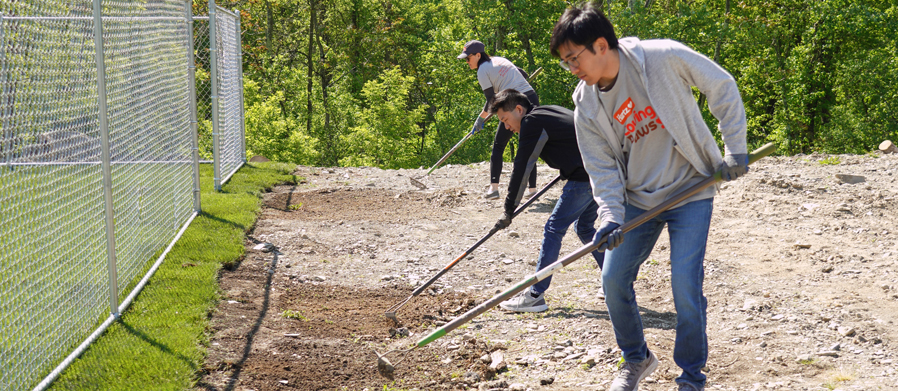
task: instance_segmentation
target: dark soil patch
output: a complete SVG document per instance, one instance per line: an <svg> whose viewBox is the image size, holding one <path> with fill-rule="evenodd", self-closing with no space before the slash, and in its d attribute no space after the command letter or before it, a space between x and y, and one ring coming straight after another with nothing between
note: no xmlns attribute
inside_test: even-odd
<svg viewBox="0 0 898 391"><path fill-rule="evenodd" d="M277 254L253 253L234 270L222 272L221 283L225 296L222 306L213 317L214 334L200 388L212 390L255 390L296 389L301 390L382 389L385 384L392 387L434 389L464 389L472 377L483 379L493 375L478 358L494 350L482 342L470 339L464 348L450 352L433 344L404 354L394 353L387 357L396 365L395 382L384 378L377 373L377 358L372 349L385 353L389 346L407 348L435 327L434 322L444 322L474 306L474 300L459 293L440 295L426 291L405 305L398 313L402 325L396 325L384 316L384 310L408 297L412 289L390 286L374 289L359 287L337 286L314 282L299 282L294 280L274 281L268 271L277 266ZM396 334L397 328L406 328L412 335L398 343ZM442 362L451 357L451 363Z"/></svg>
<svg viewBox="0 0 898 391"><path fill-rule="evenodd" d="M465 193L458 189L446 189L431 193L417 192L401 192L378 189L330 188L304 192L270 193L265 198L266 213L266 217L307 220L375 220L385 222L403 222L415 219L443 216L446 208L460 204Z"/></svg>

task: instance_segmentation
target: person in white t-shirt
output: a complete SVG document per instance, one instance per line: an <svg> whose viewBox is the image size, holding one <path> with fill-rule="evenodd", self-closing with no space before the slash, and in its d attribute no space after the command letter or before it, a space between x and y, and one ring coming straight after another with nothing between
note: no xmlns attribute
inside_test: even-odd
<svg viewBox="0 0 898 391"><path fill-rule="evenodd" d="M471 133L476 133L483 129L485 122L490 116L488 109L496 93L505 89L513 89L524 94L534 107L539 105L539 97L528 82L526 73L508 60L502 57L488 55L482 42L473 40L466 43L462 52L457 58L465 60L471 70L477 70L478 81L486 99L484 107L475 120ZM483 197L489 199L499 199L498 187L501 174L504 151L513 134L500 122L496 130L490 160L490 184ZM536 192L536 173L534 169L529 178L529 186L528 197Z"/></svg>

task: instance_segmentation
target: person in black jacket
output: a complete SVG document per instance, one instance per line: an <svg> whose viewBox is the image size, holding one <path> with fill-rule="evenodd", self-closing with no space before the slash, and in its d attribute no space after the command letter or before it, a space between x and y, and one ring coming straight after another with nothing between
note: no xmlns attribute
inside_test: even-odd
<svg viewBox="0 0 898 391"><path fill-rule="evenodd" d="M515 159L504 207L504 215L496 224L496 228L503 229L510 225L515 208L520 202L527 184L525 180L536 167L537 159L541 157L549 167L559 170L562 178L567 180L560 197L545 226L537 267L538 271L558 261L562 240L569 226L573 224L582 243L591 243L596 231L594 224L597 217L598 206L594 200L588 174L584 168L576 138L573 112L563 107L551 105L533 107L525 95L513 89L505 89L496 94L490 107L491 114L497 115L500 121L511 131L519 134L519 147ZM518 312L541 312L547 310L544 294L551 282L551 276L499 305L502 309ZM604 259L604 252L592 251L593 256L601 269Z"/></svg>

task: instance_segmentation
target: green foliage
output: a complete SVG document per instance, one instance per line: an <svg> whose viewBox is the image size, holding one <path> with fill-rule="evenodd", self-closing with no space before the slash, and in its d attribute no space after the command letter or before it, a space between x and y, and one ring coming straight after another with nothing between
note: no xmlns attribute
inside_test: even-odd
<svg viewBox="0 0 898 391"><path fill-rule="evenodd" d="M223 5L243 9L244 48L248 149L276 160L319 165L374 165L386 168L430 166L464 136L484 102L474 72L455 57L468 39L483 40L489 53L507 58L529 72L541 66L545 72L532 82L543 103L572 107L570 96L578 80L559 67L549 52L550 31L568 3L554 1L402 0L385 3L369 0L282 0L261 2L251 1ZM778 0L763 2L654 0L649 2L601 1L619 36L637 36L642 39L665 38L677 39L718 62L736 78L747 112L749 149L774 140L782 153L860 153L874 149L883 139L898 137L898 47L893 31L898 30L898 6L893 1L873 0L849 1ZM470 140L449 159L448 163L464 164L488 159L495 120L491 120L486 131ZM695 91L710 129L717 126L699 91Z"/></svg>
<svg viewBox="0 0 898 391"><path fill-rule="evenodd" d="M367 106L362 109L358 116L359 125L352 128L350 132L342 136L348 152L339 162L344 166L375 166L387 168L398 168L413 166L418 161L415 149L421 129L418 123L424 119L427 105L422 105L409 109L408 94L414 78L402 75L401 69L397 66L381 75L379 79L366 82L361 93Z"/></svg>
<svg viewBox="0 0 898 391"><path fill-rule="evenodd" d="M300 164L316 164L319 155L316 148L318 143L317 139L305 134L304 130L300 128L297 119L291 116L284 116L279 104L284 100L284 94L281 90L267 97L260 96L258 92L258 84L250 80L246 80L245 85L246 122L245 122L247 156L261 155L274 161L289 162Z"/></svg>
<svg viewBox="0 0 898 391"><path fill-rule="evenodd" d="M282 311L281 316L285 318L303 321L308 321L308 318L304 316L301 312L288 309L287 310Z"/></svg>

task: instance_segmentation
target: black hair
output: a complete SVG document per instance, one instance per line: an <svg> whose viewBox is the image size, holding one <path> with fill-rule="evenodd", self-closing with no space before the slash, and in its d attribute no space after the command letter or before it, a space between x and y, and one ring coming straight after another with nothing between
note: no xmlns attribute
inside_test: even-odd
<svg viewBox="0 0 898 391"><path fill-rule="evenodd" d="M585 3L578 6L572 6L565 11L553 28L550 44L551 54L556 57L560 57L559 51L561 46L568 43L584 46L591 52L595 54L592 43L599 38L605 38L610 49L616 49L618 45L618 40L611 22L600 9L595 8L591 3Z"/></svg>
<svg viewBox="0 0 898 391"><path fill-rule="evenodd" d="M491 57L484 51L485 52L480 52L481 56L479 60L478 61L478 69L480 65L485 62L490 61Z"/></svg>
<svg viewBox="0 0 898 391"><path fill-rule="evenodd" d="M509 112L513 111L518 104L525 109L525 112L529 112L532 106L530 100L522 93L514 89L509 88L501 91L494 96L489 108L489 112L494 115L498 114L498 110L501 109L504 111Z"/></svg>

